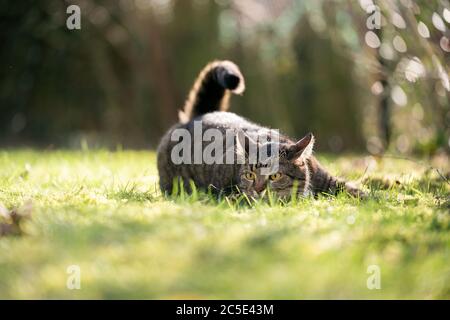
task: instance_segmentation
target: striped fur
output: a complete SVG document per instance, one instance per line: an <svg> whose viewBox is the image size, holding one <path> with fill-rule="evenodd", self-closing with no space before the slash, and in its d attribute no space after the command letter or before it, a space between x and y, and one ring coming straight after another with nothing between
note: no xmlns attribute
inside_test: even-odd
<svg viewBox="0 0 450 320"><path fill-rule="evenodd" d="M229 103L230 93L241 94L245 91L245 84L244 79L238 67L232 61L213 61L205 66L196 79L183 108L179 113L179 119L180 123L186 123L194 118L210 112L219 111L227 111L229 108Z"/></svg>
<svg viewBox="0 0 450 320"><path fill-rule="evenodd" d="M280 196L289 196L294 188L299 195L335 194L344 190L354 196L361 197L365 196L364 192L333 176L324 169L313 155L314 136L309 134L297 141L279 133L272 129L263 127L233 113L228 112L230 93L241 94L245 91L244 78L239 69L232 61L213 61L205 66L196 79L183 108L179 113L179 122L169 129L162 139L158 148L157 163L161 190L166 193L174 192L177 180L182 183L184 190L189 191L191 186L189 182L194 182L197 188L221 193L239 190L251 196L257 197L265 193L267 185ZM245 131L246 136L252 141L259 141L262 132L279 139L279 165L278 174L282 174L280 179L273 180L261 171L258 165L252 167L247 164L221 164L217 163L211 164L202 163L198 164L174 164L171 158L171 153L178 141L173 141L171 136L174 131L180 129L186 130L194 137L194 121L201 121L204 130L213 128L225 134L230 128L236 132ZM209 142L192 140L190 151L194 150L194 145L202 144L203 149ZM245 173L249 171L255 174L255 179L251 180L245 179ZM236 147L235 154L238 158L243 149ZM235 138L239 141L239 134Z"/></svg>

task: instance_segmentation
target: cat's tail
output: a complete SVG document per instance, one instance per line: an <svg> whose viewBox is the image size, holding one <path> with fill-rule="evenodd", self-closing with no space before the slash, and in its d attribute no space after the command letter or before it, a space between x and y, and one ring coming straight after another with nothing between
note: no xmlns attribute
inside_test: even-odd
<svg viewBox="0 0 450 320"><path fill-rule="evenodd" d="M230 61L214 61L206 65L197 77L186 101L183 110L179 112L179 121L184 124L193 118L200 115L215 111L226 111L228 108L230 93L241 94L245 91L245 86L244 79L237 65Z"/></svg>

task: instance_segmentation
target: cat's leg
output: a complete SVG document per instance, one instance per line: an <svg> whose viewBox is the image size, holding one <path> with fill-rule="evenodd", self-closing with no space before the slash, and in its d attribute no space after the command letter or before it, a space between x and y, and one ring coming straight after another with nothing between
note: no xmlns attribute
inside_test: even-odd
<svg viewBox="0 0 450 320"><path fill-rule="evenodd" d="M356 198L365 199L368 197L368 194L364 191L359 188L352 182L348 182L341 180L338 179L337 187L336 187L334 195L340 192L345 192L350 195Z"/></svg>
<svg viewBox="0 0 450 320"><path fill-rule="evenodd" d="M309 162L310 166L311 178L311 184L310 189L313 191L314 195L323 194L337 195L338 193L345 192L354 197L363 199L367 197L367 193L359 188L353 183L337 178L330 174L320 165L316 159L311 159Z"/></svg>

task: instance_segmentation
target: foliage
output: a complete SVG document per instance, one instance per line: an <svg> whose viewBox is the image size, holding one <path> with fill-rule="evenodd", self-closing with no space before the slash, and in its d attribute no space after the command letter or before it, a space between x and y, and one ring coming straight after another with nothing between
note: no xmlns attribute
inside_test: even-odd
<svg viewBox="0 0 450 320"><path fill-rule="evenodd" d="M155 147L162 133L176 121L176 116L196 75L206 62L216 58L235 60L241 67L247 79L247 89L244 96L233 99L233 110L263 124L279 128L291 135L299 137L312 130L318 137L318 148L335 152L347 149L379 153L387 149L404 153L433 154L449 150L450 124L448 68L450 6L448 0L351 1L347 0L274 1L252 0L240 1L166 0L76 1L82 11L82 30L70 31L65 27L66 8L71 1L51 0L28 2L10 0L0 3L0 39L3 45L0 58L5 69L0 80L0 143L4 145L31 144L72 147L78 148L83 138L92 145L114 147L119 143L127 147ZM372 3L380 9L382 29L369 30L366 20L371 17Z"/></svg>

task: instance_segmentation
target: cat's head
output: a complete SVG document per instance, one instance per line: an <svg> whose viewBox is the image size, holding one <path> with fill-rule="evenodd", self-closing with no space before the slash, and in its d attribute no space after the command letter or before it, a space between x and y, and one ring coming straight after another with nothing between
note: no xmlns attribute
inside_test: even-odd
<svg viewBox="0 0 450 320"><path fill-rule="evenodd" d="M313 135L310 133L297 142L268 142L266 146L265 150L272 150L270 144L277 143L276 153L271 155L269 151L269 157L263 161L258 157L257 161L251 164L249 160L249 152L253 145L253 150L257 149L263 146L247 136L243 135L238 136L237 141L237 146L238 154L245 158L245 164L241 166L239 173L238 186L240 191L254 198L260 198L265 196L269 190L282 199L290 196L294 193L300 196L309 194L311 175L306 161L311 157L315 140Z"/></svg>

